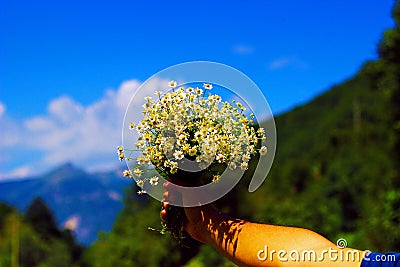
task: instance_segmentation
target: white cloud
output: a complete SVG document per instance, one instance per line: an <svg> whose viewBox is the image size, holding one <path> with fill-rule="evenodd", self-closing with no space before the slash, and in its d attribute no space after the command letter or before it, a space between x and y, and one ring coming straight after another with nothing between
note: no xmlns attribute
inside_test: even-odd
<svg viewBox="0 0 400 267"><path fill-rule="evenodd" d="M78 103L68 97L64 96L54 100L49 104L48 109L49 114L54 118L58 120L63 123L68 123L82 117L84 111L84 107L83 107Z"/></svg>
<svg viewBox="0 0 400 267"><path fill-rule="evenodd" d="M299 69L303 69L307 68L307 64L301 60L294 56L290 56L288 57L284 57L278 58L272 61L268 64L268 69L272 70L276 70L284 68L290 66L294 66L294 67Z"/></svg>
<svg viewBox="0 0 400 267"><path fill-rule="evenodd" d="M4 149L6 149L14 147L18 144L19 138L19 128L18 123L11 120L8 115L4 111L1 117L0 115L0 153ZM4 153L1 153L0 162L2 162L5 156Z"/></svg>
<svg viewBox="0 0 400 267"><path fill-rule="evenodd" d="M24 166L21 166L11 170L10 172L6 173L0 173L0 179L11 179L16 180L28 177L30 175L31 171L31 170L30 166L26 165L22 165Z"/></svg>
<svg viewBox="0 0 400 267"><path fill-rule="evenodd" d="M277 59L273 61L269 64L269 69L275 70L273 69L279 69L285 67L290 61L290 59L288 58L279 58L281 59Z"/></svg>
<svg viewBox="0 0 400 267"><path fill-rule="evenodd" d="M78 228L80 224L81 219L79 215L72 215L66 220L64 224L64 228L67 229L74 231L76 231Z"/></svg>
<svg viewBox="0 0 400 267"><path fill-rule="evenodd" d="M233 51L234 53L243 55L252 54L254 51L254 47L248 45L238 44L233 47Z"/></svg>
<svg viewBox="0 0 400 267"><path fill-rule="evenodd" d="M129 81L122 84L118 91L109 90L102 99L86 107L84 107L67 97L63 97L53 100L49 105L49 113L47 116L27 121L27 125L32 124L37 128L42 127L40 133L33 136L37 140L32 144L34 148L46 150L44 161L49 164L58 164L65 161L69 161L85 163L88 167L93 164L99 164L98 160L102 161L106 158L112 160L116 146L120 144L120 140L123 116L131 96L136 91L140 84L138 81Z"/></svg>
<svg viewBox="0 0 400 267"><path fill-rule="evenodd" d="M116 152L116 147L121 144L122 127L125 111L132 97L137 91L141 83L135 79L122 83L118 90L108 90L101 99L85 107L68 96L63 96L49 102L46 114L34 117L27 118L21 122L0 116L2 128L0 143L0 152L3 156L0 160L0 178L7 176L25 176L40 173L65 162L70 161L89 170L110 168L119 164ZM135 108L141 103L134 103L133 113L129 117L138 119L142 108ZM150 84L152 90L164 88L166 83L162 84L158 79ZM141 90L135 101L141 101L150 92ZM0 103L0 114L4 113L4 105ZM9 166L24 166L13 169Z"/></svg>
<svg viewBox="0 0 400 267"><path fill-rule="evenodd" d="M0 118L5 114L6 108L4 104L0 102Z"/></svg>

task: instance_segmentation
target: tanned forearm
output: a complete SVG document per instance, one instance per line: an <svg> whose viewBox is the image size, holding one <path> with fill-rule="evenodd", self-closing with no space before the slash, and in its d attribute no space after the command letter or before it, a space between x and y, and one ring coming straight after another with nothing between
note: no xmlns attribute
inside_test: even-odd
<svg viewBox="0 0 400 267"><path fill-rule="evenodd" d="M341 249L323 237L316 233L305 229L253 223L238 219L234 219L219 213L213 209L206 209L202 211L194 229L199 240L211 245L221 254L226 257L239 266L336 266L340 266L359 267L363 256L361 251L346 249ZM358 257L345 259L351 257L353 252L358 253Z"/></svg>

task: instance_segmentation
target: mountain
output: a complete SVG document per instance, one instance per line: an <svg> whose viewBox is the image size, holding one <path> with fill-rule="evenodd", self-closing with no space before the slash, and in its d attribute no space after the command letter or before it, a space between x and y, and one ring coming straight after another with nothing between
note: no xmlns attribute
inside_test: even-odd
<svg viewBox="0 0 400 267"><path fill-rule="evenodd" d="M16 207L23 212L34 198L38 197L42 198L54 213L60 227L72 228L79 242L86 245L91 244L97 237L99 231L107 231L111 230L112 225L123 205L122 201L124 190L132 183L128 180L123 178L118 171L90 174L76 167L72 163L67 163L44 175L25 180L11 181L0 183L0 200Z"/></svg>

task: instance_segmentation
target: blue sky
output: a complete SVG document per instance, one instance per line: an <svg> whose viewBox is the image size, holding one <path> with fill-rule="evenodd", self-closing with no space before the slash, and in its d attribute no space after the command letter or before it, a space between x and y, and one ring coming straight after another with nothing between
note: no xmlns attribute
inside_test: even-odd
<svg viewBox="0 0 400 267"><path fill-rule="evenodd" d="M318 1L312 0L296 1L75 1L0 1L0 154L0 179L10 176L23 177L43 172L65 161L70 161L89 170L112 168L115 164L115 147L120 141L120 126L126 101L141 82L157 72L169 66L187 61L202 60L221 62L238 69L250 77L262 90L275 114L279 114L311 99L336 84L352 76L365 61L377 58L376 45L385 29L390 28L393 24L390 14L393 2L388 0Z"/></svg>

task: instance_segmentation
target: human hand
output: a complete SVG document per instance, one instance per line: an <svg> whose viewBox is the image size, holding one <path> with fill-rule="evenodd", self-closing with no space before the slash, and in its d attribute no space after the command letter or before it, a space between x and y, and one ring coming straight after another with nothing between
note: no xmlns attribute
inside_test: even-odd
<svg viewBox="0 0 400 267"><path fill-rule="evenodd" d="M209 204L195 207L184 207L185 218L183 225L185 231L194 239L202 243L207 243L209 242L207 233L210 228L211 223L213 218L218 214L216 210ZM178 196L180 192L173 191L171 187L169 181L163 184L165 190L164 194L164 198L162 202L162 210L160 214L163 221L168 221L168 212L170 209L171 205Z"/></svg>

